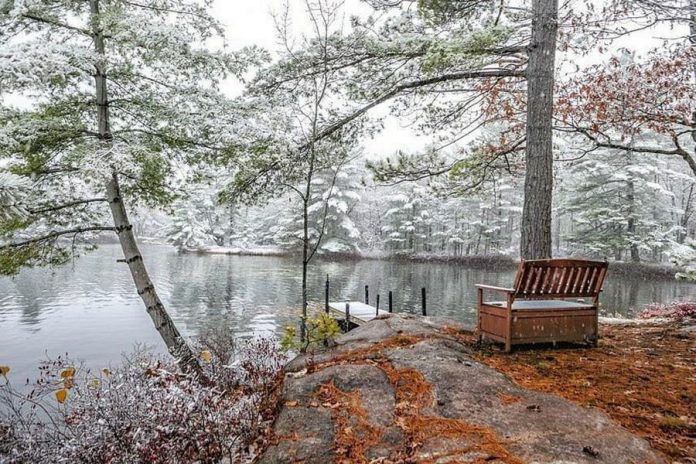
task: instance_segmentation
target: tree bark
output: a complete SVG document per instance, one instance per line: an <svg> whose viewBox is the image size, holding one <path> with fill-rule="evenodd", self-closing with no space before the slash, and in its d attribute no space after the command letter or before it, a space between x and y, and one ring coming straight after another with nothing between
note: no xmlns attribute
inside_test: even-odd
<svg viewBox="0 0 696 464"><path fill-rule="evenodd" d="M525 194L521 230L521 259L551 258L552 253L552 231L551 227L553 180L552 123L556 41L558 25L557 0L532 0L532 37L527 72L527 105Z"/></svg>
<svg viewBox="0 0 696 464"><path fill-rule="evenodd" d="M691 14L690 15L690 27L689 29L690 33L689 40L692 47L696 48L696 0L691 0L690 3ZM689 159L696 159L696 107L692 105L692 117L691 126L693 130L691 134L693 140L695 144L693 148L693 154ZM695 81L696 79L696 66L694 66L693 72Z"/></svg>
<svg viewBox="0 0 696 464"><path fill-rule="evenodd" d="M682 204L684 205L683 209L683 213L680 224L682 228L677 235L677 243L678 243L683 245L688 235L688 226L690 218L692 214L693 201L694 195L694 185L692 184L689 189L689 193L683 201Z"/></svg>
<svg viewBox="0 0 696 464"><path fill-rule="evenodd" d="M629 181L627 184L627 195L628 209L627 229L626 229L630 242L629 249L630 247L630 252L631 262L636 263L640 263L640 255L638 246L636 242L636 219L635 196L635 186L633 181Z"/></svg>
<svg viewBox="0 0 696 464"><path fill-rule="evenodd" d="M303 201L303 252L302 275L302 309L301 332L300 336L303 343L305 342L307 326L306 322L307 320L308 294L307 291L307 280L309 260L309 241L308 224L309 220L308 213L308 208L309 194L311 186L311 173L308 177L306 195Z"/></svg>
<svg viewBox="0 0 696 464"><path fill-rule="evenodd" d="M194 354L182 337L167 312L155 289L147 271L130 223L119 185L117 171L114 165L110 177L105 180L105 188L116 232L127 264L138 292L156 328L172 355L179 358L179 364L184 372L202 375L202 370ZM106 67L104 61L105 43L99 20L99 0L90 0L91 24L95 50L102 61L95 65L96 102L98 113L98 131L100 143L112 144L112 137L109 120Z"/></svg>

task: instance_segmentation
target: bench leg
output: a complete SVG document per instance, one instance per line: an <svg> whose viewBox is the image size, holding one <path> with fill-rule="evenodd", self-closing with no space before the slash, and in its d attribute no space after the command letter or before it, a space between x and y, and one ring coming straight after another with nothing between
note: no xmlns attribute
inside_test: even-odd
<svg viewBox="0 0 696 464"><path fill-rule="evenodd" d="M512 312L513 298L511 294L507 294L507 300L506 304L507 312L506 330L505 341L505 352L510 354L511 350L512 326L513 322Z"/></svg>
<svg viewBox="0 0 696 464"><path fill-rule="evenodd" d="M591 346L596 348L598 346L599 332L598 319L599 303L598 298L595 298L595 309L594 326L593 337L591 341Z"/></svg>

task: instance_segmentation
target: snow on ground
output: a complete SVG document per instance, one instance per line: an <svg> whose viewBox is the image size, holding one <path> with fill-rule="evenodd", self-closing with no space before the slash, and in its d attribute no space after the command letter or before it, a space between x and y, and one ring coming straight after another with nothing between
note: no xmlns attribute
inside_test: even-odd
<svg viewBox="0 0 696 464"><path fill-rule="evenodd" d="M215 254L234 255L272 256L287 255L287 251L279 247L273 246L236 247L224 246L207 246L202 248L192 249L185 249L184 252L193 253Z"/></svg>
<svg viewBox="0 0 696 464"><path fill-rule="evenodd" d="M636 325L644 325L661 324L669 322L669 319L665 318L634 319L625 318L619 317L599 317L598 319L600 324L611 325L621 325L625 324Z"/></svg>

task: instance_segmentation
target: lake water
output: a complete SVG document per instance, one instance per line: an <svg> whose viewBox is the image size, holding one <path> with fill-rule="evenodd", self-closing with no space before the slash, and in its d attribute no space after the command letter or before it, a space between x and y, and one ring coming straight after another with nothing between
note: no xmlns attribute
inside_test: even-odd
<svg viewBox="0 0 696 464"><path fill-rule="evenodd" d="M161 351L165 350L136 292L125 264L115 263L122 256L117 245L105 245L96 251L55 269L27 269L14 278L0 277L0 364L10 365L12 378L34 377L37 362L48 354L54 356L68 352L73 358L84 359L89 366L100 367L119 362L121 352L130 351L135 342L145 343ZM285 325L296 323L300 308L301 274L297 259L282 257L254 257L215 255L179 255L170 246L145 245L143 254L158 291L183 334L192 335L211 325L223 326L242 337L256 333L280 333ZM475 283L510 286L514 273L469 269L453 264L364 260L341 262L317 261L311 266L309 288L311 301L323 302L325 275L331 275L331 299L364 299L364 285L369 285L372 304L377 293L381 293L381 307L386 308L386 293L392 289L396 311L420 312L420 288L427 288L428 315L447 316L473 324L475 317ZM647 303L696 299L696 286L674 281L650 281L613 277L610 272L605 283L602 303L608 315L627 316Z"/></svg>

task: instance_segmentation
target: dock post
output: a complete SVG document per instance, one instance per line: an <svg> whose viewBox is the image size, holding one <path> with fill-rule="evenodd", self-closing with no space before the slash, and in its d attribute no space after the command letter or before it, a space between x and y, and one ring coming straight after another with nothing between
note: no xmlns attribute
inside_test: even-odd
<svg viewBox="0 0 696 464"><path fill-rule="evenodd" d="M377 294L376 299L376 316L379 316L379 312L380 296L381 295Z"/></svg>
<svg viewBox="0 0 696 464"><path fill-rule="evenodd" d="M421 290L422 304L422 314L423 316L427 316L426 307L426 289L424 286Z"/></svg>
<svg viewBox="0 0 696 464"><path fill-rule="evenodd" d="M345 314L346 330L347 332L350 328L350 310L349 303L346 303L345 308Z"/></svg>
<svg viewBox="0 0 696 464"><path fill-rule="evenodd" d="M392 291L389 291L388 296L388 309L389 313L392 313L393 311L392 298Z"/></svg>
<svg viewBox="0 0 696 464"><path fill-rule="evenodd" d="M365 285L365 304L368 305L369 305L369 286L367 285Z"/></svg>
<svg viewBox="0 0 696 464"><path fill-rule="evenodd" d="M329 286L330 284L329 279L329 275L327 274L325 286L325 310L326 314L329 314Z"/></svg>

